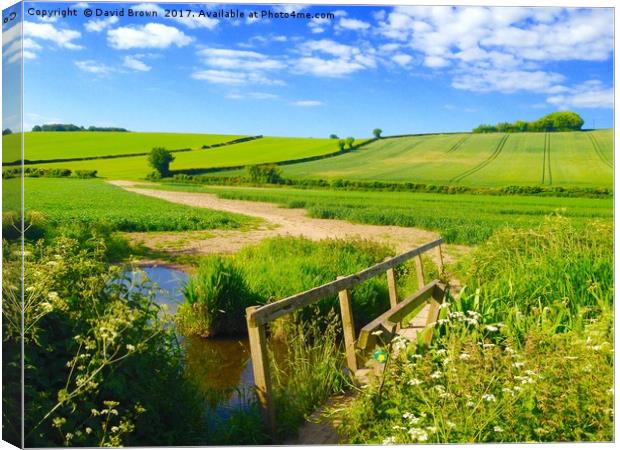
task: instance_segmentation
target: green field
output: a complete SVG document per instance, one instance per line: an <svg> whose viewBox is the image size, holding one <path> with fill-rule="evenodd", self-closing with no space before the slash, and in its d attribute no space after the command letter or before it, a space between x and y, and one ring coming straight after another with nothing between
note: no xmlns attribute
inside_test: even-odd
<svg viewBox="0 0 620 450"><path fill-rule="evenodd" d="M327 154L338 150L336 143L329 139L291 138L268 137L252 141L210 149L201 149L188 152L175 153L175 161L170 165L172 170L235 166L250 164L260 164ZM33 165L33 167L67 168L73 170L87 169L98 170L98 176L112 178L142 179L153 170L148 164L145 156L98 160L64 162Z"/></svg>
<svg viewBox="0 0 620 450"><path fill-rule="evenodd" d="M611 220L613 216L613 199L603 199L475 195L462 194L455 195L397 192L359 192L282 188L241 188L237 187L215 188L187 185L162 185L161 189L214 193L223 198L277 203L283 207L306 208L311 217L342 219L354 222L381 225L393 225L422 228L439 232L448 243L478 244L483 242L497 229L507 226L528 228L538 226L545 216L557 213L569 218L576 226L584 226L591 219Z"/></svg>
<svg viewBox="0 0 620 450"><path fill-rule="evenodd" d="M544 133L512 133L431 135L388 139L378 141L353 152L332 158L284 167L284 176L291 178L312 178L399 182L410 181L435 184L456 184L490 186L550 184L554 185L609 186L613 185L613 160L612 130L600 130L593 132L573 132L549 133L549 149L547 154ZM598 150L592 142L592 136L598 144ZM547 174L543 180L543 168Z"/></svg>
<svg viewBox="0 0 620 450"><path fill-rule="evenodd" d="M28 132L24 134L25 146L25 159L32 160L45 160L71 158L79 158L138 153L147 153L154 147L158 146L170 149L195 148L233 140L242 136L236 135L169 133L115 132ZM14 155L3 155L3 162L15 161ZM3 135L3 143L7 137Z"/></svg>
<svg viewBox="0 0 620 450"><path fill-rule="evenodd" d="M98 180L26 178L25 185L25 197L26 211L36 211L44 214L47 224L53 227L79 222L88 224L98 222L106 222L115 229L125 231L175 231L226 228L239 228L256 222L255 219L240 215L199 208L194 208L132 193ZM19 209L19 201L17 197L4 194L15 190L5 187L19 184L18 178L4 181L3 199L3 212Z"/></svg>

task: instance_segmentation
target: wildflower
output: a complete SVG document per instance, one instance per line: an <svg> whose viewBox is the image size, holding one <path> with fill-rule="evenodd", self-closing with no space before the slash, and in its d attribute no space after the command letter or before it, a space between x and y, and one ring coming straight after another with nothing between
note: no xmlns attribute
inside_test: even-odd
<svg viewBox="0 0 620 450"><path fill-rule="evenodd" d="M126 347L126 349L130 352L134 351L135 350L135 346L131 344L127 344Z"/></svg>
<svg viewBox="0 0 620 450"><path fill-rule="evenodd" d="M408 412L403 414L403 418L407 420L409 420L408 421L410 425L414 425L418 423L421 420L413 414Z"/></svg>
<svg viewBox="0 0 620 450"><path fill-rule="evenodd" d="M495 344L489 343L485 343L482 345L484 349L489 349L495 347Z"/></svg>
<svg viewBox="0 0 620 450"><path fill-rule="evenodd" d="M522 367L526 364L522 362L516 362L512 364L513 367L518 368Z"/></svg>
<svg viewBox="0 0 620 450"><path fill-rule="evenodd" d="M492 394L484 394L482 397L482 399L488 402L494 402L496 401L496 397Z"/></svg>
<svg viewBox="0 0 620 450"><path fill-rule="evenodd" d="M433 434L437 432L437 428L433 426L430 426L426 428L431 434Z"/></svg>
<svg viewBox="0 0 620 450"><path fill-rule="evenodd" d="M471 407L475 406L474 402L470 401L469 400L466 404L467 407Z"/></svg>
<svg viewBox="0 0 620 450"><path fill-rule="evenodd" d="M65 436L67 441L71 440L73 437L74 436L73 433L67 433Z"/></svg>
<svg viewBox="0 0 620 450"><path fill-rule="evenodd" d="M428 435L426 431L422 429L418 428L412 428L408 430L408 432L414 441L423 442L424 442L428 440Z"/></svg>
<svg viewBox="0 0 620 450"><path fill-rule="evenodd" d="M395 430L406 430L406 427L401 426L397 425L393 425L395 426L391 427Z"/></svg>
<svg viewBox="0 0 620 450"><path fill-rule="evenodd" d="M470 355L468 353L464 352L463 352L459 355L459 359L462 360L468 360L470 359Z"/></svg>
<svg viewBox="0 0 620 450"><path fill-rule="evenodd" d="M500 329L496 326L490 325L488 325L484 327L487 331L494 332L498 331Z"/></svg>
<svg viewBox="0 0 620 450"><path fill-rule="evenodd" d="M445 358L442 362L442 365L446 366L447 365L451 362L451 358L449 357Z"/></svg>
<svg viewBox="0 0 620 450"><path fill-rule="evenodd" d="M88 434L92 433L92 428L88 427L85 430L86 434Z"/></svg>
<svg viewBox="0 0 620 450"><path fill-rule="evenodd" d="M422 384L422 381L416 378L413 378L407 382L408 385L415 386Z"/></svg>
<svg viewBox="0 0 620 450"><path fill-rule="evenodd" d="M392 436L386 438L382 441L382 445L392 445L396 443L395 438Z"/></svg>
<svg viewBox="0 0 620 450"><path fill-rule="evenodd" d="M447 420L446 424L449 430L450 429L454 429L456 428L456 424L454 422L448 421Z"/></svg>
<svg viewBox="0 0 620 450"><path fill-rule="evenodd" d="M504 431L501 427L497 426L494 426L493 430L495 431L493 432L500 433Z"/></svg>
<svg viewBox="0 0 620 450"><path fill-rule="evenodd" d="M524 373L527 375L531 376L535 376L537 374L534 371L530 370L526 370Z"/></svg>
<svg viewBox="0 0 620 450"><path fill-rule="evenodd" d="M448 352L447 351L446 349L438 349L436 352L437 355L442 355Z"/></svg>
<svg viewBox="0 0 620 450"><path fill-rule="evenodd" d="M441 371L438 370L434 372L430 375L430 378L434 379L438 379L442 377L442 375Z"/></svg>

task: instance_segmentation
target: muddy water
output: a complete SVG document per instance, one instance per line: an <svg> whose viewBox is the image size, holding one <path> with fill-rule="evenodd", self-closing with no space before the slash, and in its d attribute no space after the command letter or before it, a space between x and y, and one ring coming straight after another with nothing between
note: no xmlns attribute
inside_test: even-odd
<svg viewBox="0 0 620 450"><path fill-rule="evenodd" d="M248 341L244 338L219 338L205 339L197 337L184 337L179 335L178 339L186 351L188 371L190 377L205 395L211 408L213 408L219 417L227 417L231 411L243 407L252 396L253 378ZM175 313L178 305L183 302L182 287L189 277L185 272L166 266L150 266L141 266L140 269L157 288L155 300L159 305L167 305L171 313ZM127 275L134 280L139 280L142 275L140 272L128 272Z"/></svg>

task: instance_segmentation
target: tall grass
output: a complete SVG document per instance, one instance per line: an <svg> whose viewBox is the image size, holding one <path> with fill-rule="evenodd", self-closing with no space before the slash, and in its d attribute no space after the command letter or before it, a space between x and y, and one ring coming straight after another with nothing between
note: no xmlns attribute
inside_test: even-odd
<svg viewBox="0 0 620 450"><path fill-rule="evenodd" d="M536 229L527 231L509 229L501 230L472 254L465 280L468 285L457 300L446 303L436 327L434 344L428 349L401 344L405 349L387 370L383 391L371 385L345 413L347 418L342 429L352 443L588 441L608 441L613 439L613 238L611 226L593 221L585 230L576 231L564 218L551 218Z"/></svg>

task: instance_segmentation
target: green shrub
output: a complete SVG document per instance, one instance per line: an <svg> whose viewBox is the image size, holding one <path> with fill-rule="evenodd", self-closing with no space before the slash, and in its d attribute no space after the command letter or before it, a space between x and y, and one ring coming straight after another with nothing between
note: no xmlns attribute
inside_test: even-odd
<svg viewBox="0 0 620 450"><path fill-rule="evenodd" d="M237 334L246 331L245 308L258 303L255 295L251 293L247 286L242 273L230 259L218 256L209 256L202 261L196 275L190 277L183 289L185 303L179 307L176 317L177 328L184 335L198 335L204 337L210 337L218 335Z"/></svg>
<svg viewBox="0 0 620 450"><path fill-rule="evenodd" d="M78 178L84 179L91 178L96 178L97 176L97 170L77 170L74 172L74 176Z"/></svg>
<svg viewBox="0 0 620 450"><path fill-rule="evenodd" d="M282 170L278 166L271 164L265 165L255 165L247 166L246 170L251 181L255 183L262 183L279 184L283 181L282 176Z"/></svg>
<svg viewBox="0 0 620 450"><path fill-rule="evenodd" d="M176 159L169 150L161 147L156 147L151 150L148 156L148 162L155 170L162 177L166 177L170 175L170 163Z"/></svg>
<svg viewBox="0 0 620 450"><path fill-rule="evenodd" d="M5 249L3 265L3 341L5 351L2 368L8 372L21 364L19 347L24 344L25 444L30 447L152 445L189 445L198 443L201 430L203 405L197 392L185 378L182 355L172 329L153 301L153 291L148 284L135 286L131 291L121 277L123 268L106 263L105 242L94 237L87 247L74 238L58 236L49 241L26 246L24 279L27 287L23 312L24 327L22 332L20 289L17 281L21 273L19 245ZM3 386L8 410L13 409L12 400L20 397L22 377L14 377ZM5 415L4 433L19 432L20 427Z"/></svg>

